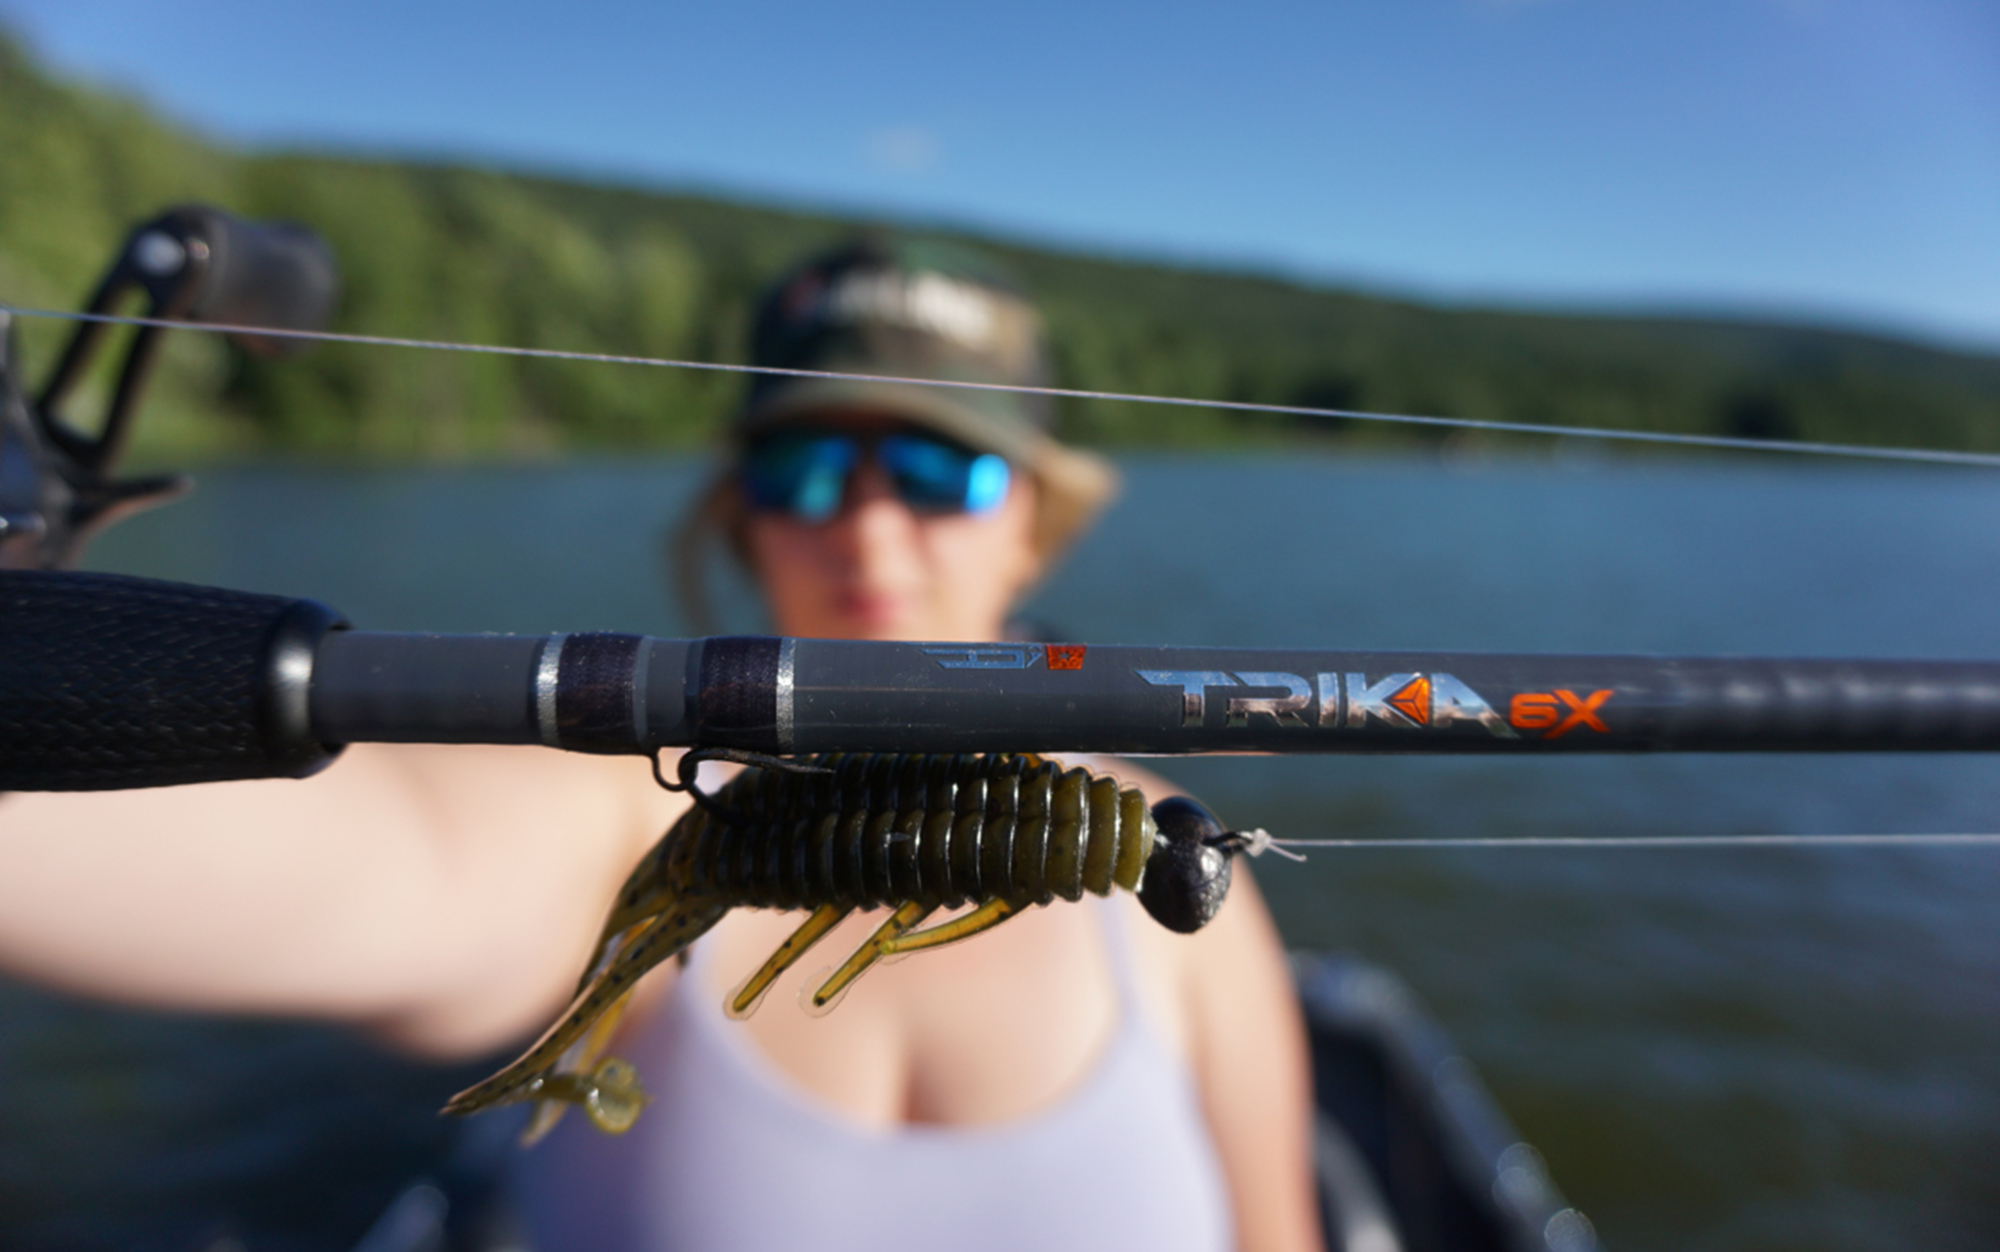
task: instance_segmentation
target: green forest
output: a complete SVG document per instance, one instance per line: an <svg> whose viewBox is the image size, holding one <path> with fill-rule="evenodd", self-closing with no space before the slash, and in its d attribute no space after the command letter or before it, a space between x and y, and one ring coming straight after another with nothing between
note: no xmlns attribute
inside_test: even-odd
<svg viewBox="0 0 2000 1252"><path fill-rule="evenodd" d="M24 307L78 308L132 225L177 202L207 202L252 218L296 220L322 232L341 259L344 290L335 330L729 362L742 361L745 314L760 288L797 255L879 223L700 196L588 184L456 165L230 149L202 139L137 102L60 79L0 32L0 301ZM890 223L902 229L972 242L1010 265L1048 312L1063 387L1552 424L2000 451L2000 359L1811 326L1713 319L1579 316L1428 306L1252 274L1077 255L990 237ZM730 409L741 383L727 376L642 367L521 360L331 344L278 363L246 358L215 336L176 334L140 425L136 453L147 462L275 453L394 460L689 447L707 439ZM1067 438L1113 447L1405 443L1439 438L1424 428L1072 400L1061 414ZM44 320L21 326L30 381L40 379L69 330Z"/></svg>

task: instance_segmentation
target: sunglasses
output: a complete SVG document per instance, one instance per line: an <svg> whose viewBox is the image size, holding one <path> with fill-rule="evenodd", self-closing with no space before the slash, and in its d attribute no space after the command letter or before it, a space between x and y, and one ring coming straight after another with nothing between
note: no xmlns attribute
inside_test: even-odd
<svg viewBox="0 0 2000 1252"><path fill-rule="evenodd" d="M749 442L740 459L740 481L754 509L787 514L809 523L825 522L839 512L855 472L871 453L899 500L913 511L921 514L984 513L996 508L1006 499L1011 477L1008 461L995 454L977 452L922 432L863 437L834 431L793 430L771 433Z"/></svg>

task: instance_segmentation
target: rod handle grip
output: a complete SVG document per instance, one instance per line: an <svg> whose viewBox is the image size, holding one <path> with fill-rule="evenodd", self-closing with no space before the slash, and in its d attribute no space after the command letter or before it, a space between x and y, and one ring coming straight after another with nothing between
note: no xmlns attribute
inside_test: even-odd
<svg viewBox="0 0 2000 1252"><path fill-rule="evenodd" d="M315 649L326 633L346 625L334 611L316 602L97 573L0 570L0 790L64 791L131 788L267 777L305 777L327 764L338 750L321 744L311 733L308 702Z"/></svg>

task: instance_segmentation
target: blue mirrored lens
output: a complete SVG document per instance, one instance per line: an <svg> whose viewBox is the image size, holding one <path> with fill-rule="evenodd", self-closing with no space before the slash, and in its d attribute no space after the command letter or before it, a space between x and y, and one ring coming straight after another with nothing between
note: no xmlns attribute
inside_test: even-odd
<svg viewBox="0 0 2000 1252"><path fill-rule="evenodd" d="M985 512L997 507L1005 498L1011 477L1007 462L997 455L978 453L928 437L903 435L883 439L878 454L884 470L890 477L900 498L913 509L934 512L954 511Z"/></svg>
<svg viewBox="0 0 2000 1252"><path fill-rule="evenodd" d="M840 511L850 477L863 459L863 441L851 435L802 431L769 435L746 447L741 464L741 482L753 506L761 511L784 512L810 522L825 522ZM1005 500L1012 474L1004 457L982 454L925 435L894 435L871 443L878 461L900 500L914 510L927 513L991 511Z"/></svg>
<svg viewBox="0 0 2000 1252"><path fill-rule="evenodd" d="M965 508L973 512L984 512L998 507L1005 499L1009 489L1011 476L1008 462L997 454L980 455L974 462L968 474Z"/></svg>
<svg viewBox="0 0 2000 1252"><path fill-rule="evenodd" d="M753 505L760 510L788 512L807 521L820 522L832 517L839 510L849 476L859 461L859 448L851 436L796 434L776 436L758 441L745 450L742 462L742 483Z"/></svg>

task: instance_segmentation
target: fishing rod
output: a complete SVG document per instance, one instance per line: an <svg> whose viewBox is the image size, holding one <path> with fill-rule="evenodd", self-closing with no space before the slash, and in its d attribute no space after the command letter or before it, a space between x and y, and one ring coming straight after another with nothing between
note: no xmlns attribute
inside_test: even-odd
<svg viewBox="0 0 2000 1252"><path fill-rule="evenodd" d="M358 631L319 602L104 574L0 570L0 790L92 790L310 774L354 742L532 744L578 752L643 755L690 746L777 755L826 752L1369 753L1522 755L1661 752L1993 751L2000 748L2000 661L1500 654L1021 643L879 642L757 637L662 639L630 634L454 635Z"/></svg>

